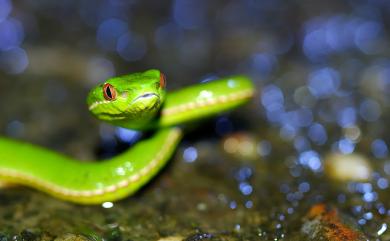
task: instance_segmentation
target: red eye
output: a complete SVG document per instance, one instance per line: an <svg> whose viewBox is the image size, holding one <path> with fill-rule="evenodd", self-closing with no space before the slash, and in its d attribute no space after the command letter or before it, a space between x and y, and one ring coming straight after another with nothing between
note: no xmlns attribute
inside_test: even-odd
<svg viewBox="0 0 390 241"><path fill-rule="evenodd" d="M160 86L161 88L165 88L166 84L166 78L164 74L162 73L160 73Z"/></svg>
<svg viewBox="0 0 390 241"><path fill-rule="evenodd" d="M111 84L107 83L105 85L104 83L103 90L103 94L105 99L111 101L116 99L116 96L117 94L115 89Z"/></svg>

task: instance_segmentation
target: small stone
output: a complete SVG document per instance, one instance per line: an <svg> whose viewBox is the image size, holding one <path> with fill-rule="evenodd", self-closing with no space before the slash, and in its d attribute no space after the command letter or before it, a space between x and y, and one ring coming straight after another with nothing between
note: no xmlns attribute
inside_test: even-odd
<svg viewBox="0 0 390 241"><path fill-rule="evenodd" d="M65 235L58 237L55 239L53 240L56 241L90 241L89 239L82 235L69 234L65 234Z"/></svg>
<svg viewBox="0 0 390 241"><path fill-rule="evenodd" d="M238 159L255 160L258 158L257 147L257 142L256 137L248 133L242 132L238 132L229 135L222 140L223 148L225 152L237 158Z"/></svg>
<svg viewBox="0 0 390 241"><path fill-rule="evenodd" d="M372 171L372 168L369 161L362 155L358 154L346 154L334 153L327 156L324 163L325 167L325 174L332 179L339 181L366 181L370 179Z"/></svg>
<svg viewBox="0 0 390 241"><path fill-rule="evenodd" d="M184 237L178 236L168 236L170 237L166 237L158 239L158 241L181 241L185 238Z"/></svg>

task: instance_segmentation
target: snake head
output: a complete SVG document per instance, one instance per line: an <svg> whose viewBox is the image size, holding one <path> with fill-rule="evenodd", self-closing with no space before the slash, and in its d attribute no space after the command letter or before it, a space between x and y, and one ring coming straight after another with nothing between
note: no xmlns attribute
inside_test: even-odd
<svg viewBox="0 0 390 241"><path fill-rule="evenodd" d="M92 89L88 95L87 102L90 112L99 119L107 122L127 128L138 129L145 128L158 113L165 98L165 76L158 70L153 69L143 72L130 74L128 75L112 78Z"/></svg>

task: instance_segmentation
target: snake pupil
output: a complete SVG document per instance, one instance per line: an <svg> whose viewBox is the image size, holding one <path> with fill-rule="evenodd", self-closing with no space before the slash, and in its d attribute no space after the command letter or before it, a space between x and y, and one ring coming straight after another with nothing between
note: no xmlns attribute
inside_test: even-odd
<svg viewBox="0 0 390 241"><path fill-rule="evenodd" d="M103 87L103 91L104 97L106 100L115 100L116 98L116 92L114 87L110 84L106 83Z"/></svg>

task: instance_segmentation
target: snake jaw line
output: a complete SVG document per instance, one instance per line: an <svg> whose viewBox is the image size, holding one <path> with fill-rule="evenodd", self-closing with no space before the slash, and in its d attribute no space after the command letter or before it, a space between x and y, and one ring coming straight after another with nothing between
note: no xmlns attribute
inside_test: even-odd
<svg viewBox="0 0 390 241"><path fill-rule="evenodd" d="M93 103L89 106L89 111L91 111L97 107L103 104L107 104L112 102L110 101L104 100L102 101L97 101Z"/></svg>

